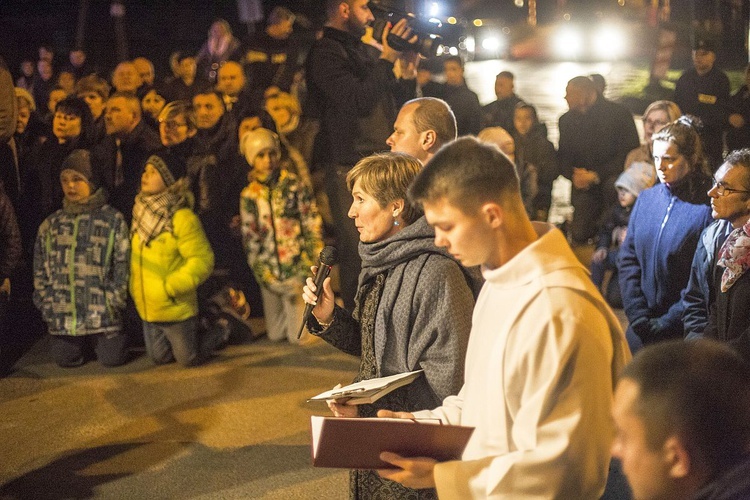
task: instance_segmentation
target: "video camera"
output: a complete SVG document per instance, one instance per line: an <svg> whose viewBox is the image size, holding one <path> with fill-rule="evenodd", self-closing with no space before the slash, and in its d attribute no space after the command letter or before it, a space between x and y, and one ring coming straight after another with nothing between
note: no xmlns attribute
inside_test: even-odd
<svg viewBox="0 0 750 500"><path fill-rule="evenodd" d="M396 6L394 0L371 0L368 5L375 18L373 25L373 38L379 42L389 21L393 25L405 18L412 31L411 39L415 34L418 38L413 44L393 34L388 34L387 41L392 48L398 51L414 51L427 58L435 57L439 47L442 43L442 38L435 31L439 25L418 19L414 14Z"/></svg>

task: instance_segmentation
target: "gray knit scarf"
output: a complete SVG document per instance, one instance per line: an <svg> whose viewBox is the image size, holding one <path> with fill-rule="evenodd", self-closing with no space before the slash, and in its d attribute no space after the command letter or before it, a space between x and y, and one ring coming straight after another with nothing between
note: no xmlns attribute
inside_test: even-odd
<svg viewBox="0 0 750 500"><path fill-rule="evenodd" d="M408 365L404 352L397 346L387 345L387 325L393 325L395 330L410 331L413 312L395 308L395 302L407 300L415 294L419 278L425 264L430 255L437 254L453 259L446 251L434 245L434 230L427 224L426 218L422 217L386 240L373 243L359 243L359 252L362 262L362 269L359 278L359 288L380 274L387 273L378 307L376 325L374 336L375 357L390 366ZM377 366L386 366L378 361ZM437 315L446 312L436 311Z"/></svg>

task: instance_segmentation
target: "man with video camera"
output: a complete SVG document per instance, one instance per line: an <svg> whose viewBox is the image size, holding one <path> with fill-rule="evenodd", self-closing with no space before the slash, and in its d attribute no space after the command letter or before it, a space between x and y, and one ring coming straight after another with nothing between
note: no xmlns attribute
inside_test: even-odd
<svg viewBox="0 0 750 500"><path fill-rule="evenodd" d="M371 57L371 47L360 41L366 29L375 19L367 0L326 0L327 19L322 36L313 46L307 61L307 81L311 114L320 119L320 131L317 137L313 162L325 168L327 192L336 229L339 260L342 270L340 279L342 296L346 307L352 310L360 267L358 248L359 235L347 215L352 200L345 183L346 173L359 159L385 149L396 115L395 90L403 95L404 82L397 79L393 71L394 63L402 55L388 40L389 34L407 42L416 42L418 38L409 27L407 17L383 29L382 50L378 59ZM415 82L411 82L412 94L409 98L414 98Z"/></svg>

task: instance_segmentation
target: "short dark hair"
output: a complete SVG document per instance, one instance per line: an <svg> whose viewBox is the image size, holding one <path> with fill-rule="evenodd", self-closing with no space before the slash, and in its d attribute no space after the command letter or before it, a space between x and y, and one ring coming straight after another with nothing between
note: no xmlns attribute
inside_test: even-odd
<svg viewBox="0 0 750 500"><path fill-rule="evenodd" d="M680 340L665 342L642 349L622 372L621 379L629 379L639 386L639 394L631 409L644 423L647 445L653 450L659 450L670 436L676 435L690 452L692 460L704 465L712 474L726 470L747 454L750 443L750 371L746 362L728 346L712 340L687 341Z"/></svg>
<svg viewBox="0 0 750 500"><path fill-rule="evenodd" d="M514 80L514 75L512 72L505 70L507 71L502 71L496 75L496 78L507 78L513 80Z"/></svg>
<svg viewBox="0 0 750 500"><path fill-rule="evenodd" d="M441 148L415 179L409 190L409 197L415 204L434 201L444 198L467 214L487 202L502 202L504 197L509 194L520 195L520 186L516 170L512 162L496 147L483 143L472 137L462 137Z"/></svg>
<svg viewBox="0 0 750 500"><path fill-rule="evenodd" d="M221 93L213 88L209 86L208 87L200 88L195 92L190 102L194 102L195 97L199 95L214 95L221 104L226 112L226 104Z"/></svg>
<svg viewBox="0 0 750 500"><path fill-rule="evenodd" d="M437 136L438 143L442 145L456 139L457 135L457 128L455 116L449 105L444 100L432 97L424 97L409 100L404 105L416 104L417 106L413 112L412 117L416 131L419 133L429 130L434 130Z"/></svg>
<svg viewBox="0 0 750 500"><path fill-rule="evenodd" d="M514 112L518 110L529 110L531 113L533 121L535 124L539 122L536 108L533 105L523 101L520 101L515 105Z"/></svg>
<svg viewBox="0 0 750 500"><path fill-rule="evenodd" d="M449 62L454 62L458 64L461 68L464 68L464 62L462 58L460 56L456 55L452 55L447 57L443 60L443 65L444 65Z"/></svg>

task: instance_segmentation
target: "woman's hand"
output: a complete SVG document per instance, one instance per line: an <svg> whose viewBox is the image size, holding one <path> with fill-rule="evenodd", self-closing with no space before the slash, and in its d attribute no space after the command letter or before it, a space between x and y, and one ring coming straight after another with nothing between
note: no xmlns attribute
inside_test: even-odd
<svg viewBox="0 0 750 500"><path fill-rule="evenodd" d="M305 303L314 305L312 312L318 322L322 324L328 324L332 322L335 302L334 303L335 296L331 287L331 278L329 277L324 280L322 288L322 294L316 295L320 292L316 289L314 281L312 277L308 277L304 286L302 296ZM312 265L311 270L314 276L317 273L318 267Z"/></svg>

